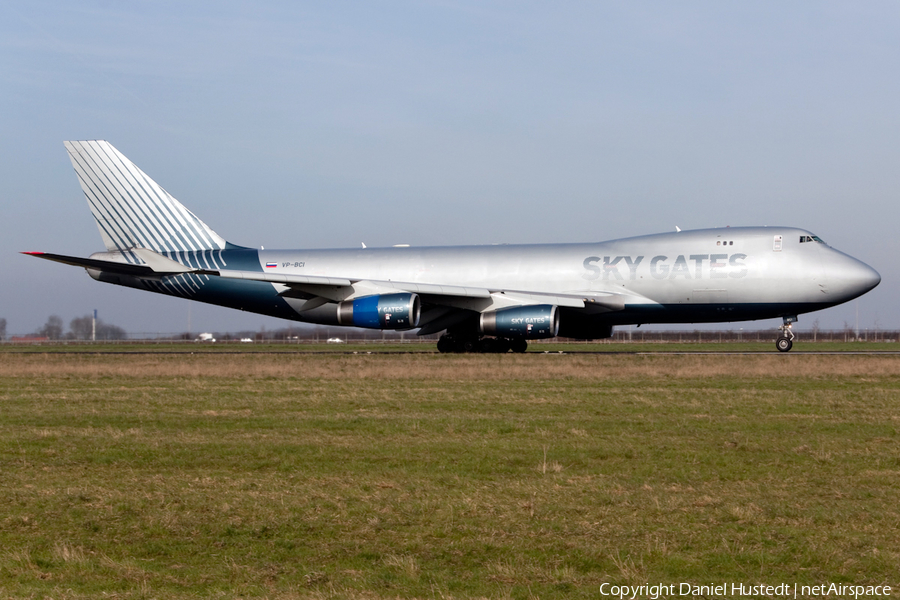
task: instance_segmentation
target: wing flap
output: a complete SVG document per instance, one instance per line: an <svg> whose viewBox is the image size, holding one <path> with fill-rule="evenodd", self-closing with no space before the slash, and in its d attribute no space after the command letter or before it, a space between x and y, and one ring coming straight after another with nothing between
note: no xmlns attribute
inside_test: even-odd
<svg viewBox="0 0 900 600"><path fill-rule="evenodd" d="M321 296L336 302L360 296L381 293L406 292L428 295L473 298L491 298L491 290L481 288L373 280L284 274L230 270L220 270L217 275L224 278L252 280L280 284L306 295Z"/></svg>
<svg viewBox="0 0 900 600"><path fill-rule="evenodd" d="M251 280L273 283L278 283L290 286L308 285L319 286L329 286L344 287L353 285L354 282L348 279L317 276L307 276L232 270L221 270L215 274L223 278Z"/></svg>

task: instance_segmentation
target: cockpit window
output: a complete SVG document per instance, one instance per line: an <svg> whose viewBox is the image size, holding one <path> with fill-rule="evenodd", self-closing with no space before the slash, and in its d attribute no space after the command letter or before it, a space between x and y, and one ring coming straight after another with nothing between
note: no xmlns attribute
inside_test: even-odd
<svg viewBox="0 0 900 600"><path fill-rule="evenodd" d="M825 243L822 239L817 236L813 236L803 235L804 236L800 236L800 243L811 242Z"/></svg>

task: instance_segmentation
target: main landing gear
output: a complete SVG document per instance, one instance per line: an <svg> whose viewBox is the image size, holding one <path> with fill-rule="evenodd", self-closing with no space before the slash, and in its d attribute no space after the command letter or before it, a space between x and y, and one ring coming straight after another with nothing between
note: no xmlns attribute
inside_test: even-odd
<svg viewBox="0 0 900 600"><path fill-rule="evenodd" d="M787 352L791 350L794 337L792 330L792 324L799 319L795 316L790 316L786 317L783 317L783 324L780 328L780 333L776 341L776 347L779 352Z"/></svg>
<svg viewBox="0 0 900 600"><path fill-rule="evenodd" d="M506 353L510 351L517 353L524 353L527 349L527 341L522 339L492 338L488 337L456 336L445 334L440 337L437 344L438 351L442 353Z"/></svg>

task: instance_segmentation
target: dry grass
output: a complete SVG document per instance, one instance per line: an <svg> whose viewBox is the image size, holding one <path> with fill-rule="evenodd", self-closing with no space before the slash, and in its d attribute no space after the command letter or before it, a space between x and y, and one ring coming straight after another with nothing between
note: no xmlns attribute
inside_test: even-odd
<svg viewBox="0 0 900 600"><path fill-rule="evenodd" d="M494 355L372 355L244 354L182 354L169 355L108 355L0 354L0 377L24 378L45 377L154 377L162 376L184 378L233 377L362 380L430 379L435 380L485 380L607 379L654 378L664 377L686 379L709 377L813 378L820 377L886 377L900 374L900 355L835 355L771 354L739 356L695 355L665 355L643 356L558 354Z"/></svg>

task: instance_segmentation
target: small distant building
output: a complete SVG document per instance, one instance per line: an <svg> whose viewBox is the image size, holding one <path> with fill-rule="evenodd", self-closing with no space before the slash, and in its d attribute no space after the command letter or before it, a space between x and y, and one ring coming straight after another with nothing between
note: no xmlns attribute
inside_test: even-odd
<svg viewBox="0 0 900 600"><path fill-rule="evenodd" d="M40 342L49 341L49 338L45 336L35 336L27 335L25 336L12 336L10 339L11 342L16 343L33 343Z"/></svg>

